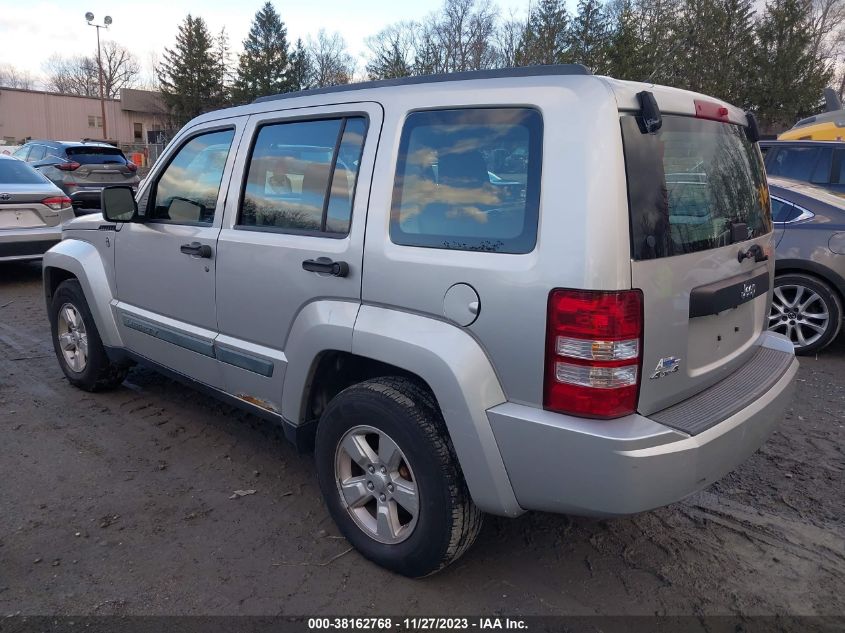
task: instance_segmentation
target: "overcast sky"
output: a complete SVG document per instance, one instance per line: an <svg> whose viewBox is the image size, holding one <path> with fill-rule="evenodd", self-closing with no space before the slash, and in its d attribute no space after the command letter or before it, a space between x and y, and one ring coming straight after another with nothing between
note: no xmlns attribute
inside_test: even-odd
<svg viewBox="0 0 845 633"><path fill-rule="evenodd" d="M43 64L54 52L66 55L89 54L96 49L95 29L86 25L84 17L86 11L93 11L99 24L107 13L114 19L109 31L101 31L101 37L114 40L128 47L138 58L146 76L151 73L154 57L173 44L178 25L188 13L203 17L215 35L225 25L234 51L239 52L254 15L265 0L136 0L132 2L105 0L0 0L0 64L10 64L39 77L43 75ZM362 70L361 55L366 50L364 39L389 24L401 20L420 19L442 5L442 0L317 0L289 2L277 0L273 3L287 25L289 41L315 33L322 27L330 31L339 31L346 39L350 53L358 60ZM529 0L501 0L497 4L505 15L512 9L525 13Z"/></svg>

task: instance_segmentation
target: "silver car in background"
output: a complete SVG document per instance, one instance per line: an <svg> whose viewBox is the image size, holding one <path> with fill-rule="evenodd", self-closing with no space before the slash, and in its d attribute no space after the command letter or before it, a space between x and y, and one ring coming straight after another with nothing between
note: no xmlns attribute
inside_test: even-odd
<svg viewBox="0 0 845 633"><path fill-rule="evenodd" d="M845 199L821 187L786 179L770 178L769 182L771 195L776 247L776 273L772 306L769 318L769 329L787 336L792 340L796 353L805 355L818 352L834 340L840 331L843 315L843 299L845 295Z"/></svg>
<svg viewBox="0 0 845 633"><path fill-rule="evenodd" d="M45 177L26 163L6 155L0 155L0 261L38 259L51 247L61 240L61 224L74 217L71 200Z"/></svg>

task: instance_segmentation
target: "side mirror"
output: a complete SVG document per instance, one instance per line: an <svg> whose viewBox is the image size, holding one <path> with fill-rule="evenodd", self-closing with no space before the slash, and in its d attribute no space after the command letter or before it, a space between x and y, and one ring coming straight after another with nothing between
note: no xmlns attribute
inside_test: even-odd
<svg viewBox="0 0 845 633"><path fill-rule="evenodd" d="M114 222L128 222L133 221L136 217L138 212L133 190L130 186L111 186L103 189L101 193L101 209L104 216L107 220Z"/></svg>

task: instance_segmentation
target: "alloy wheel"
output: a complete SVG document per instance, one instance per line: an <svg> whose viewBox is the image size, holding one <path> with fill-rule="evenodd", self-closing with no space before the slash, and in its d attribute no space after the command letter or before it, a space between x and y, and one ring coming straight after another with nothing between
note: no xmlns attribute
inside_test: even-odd
<svg viewBox="0 0 845 633"><path fill-rule="evenodd" d="M60 350L67 365L71 370L77 373L83 373L88 363L88 340L85 325L80 313L72 303L64 303L58 312L57 325L56 331Z"/></svg>
<svg viewBox="0 0 845 633"><path fill-rule="evenodd" d="M819 340L826 332L830 324L830 317L827 306L821 296L809 288L799 285L791 284L779 286L774 289L773 299L769 319L769 329L787 336L796 348L801 348L812 344Z"/></svg>
<svg viewBox="0 0 845 633"><path fill-rule="evenodd" d="M416 526L420 507L419 491L411 466L403 452L392 438L382 431L370 426L356 426L346 432L337 445L335 461L335 480L342 504L360 529L376 541L387 544L397 544L409 538Z"/></svg>

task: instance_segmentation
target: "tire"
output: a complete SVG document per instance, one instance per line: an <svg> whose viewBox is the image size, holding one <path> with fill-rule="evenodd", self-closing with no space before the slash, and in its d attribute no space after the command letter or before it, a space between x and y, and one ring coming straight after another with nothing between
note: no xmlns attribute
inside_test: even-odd
<svg viewBox="0 0 845 633"><path fill-rule="evenodd" d="M397 377L383 377L369 380L347 388L330 401L320 419L316 433L315 456L319 484L330 513L343 534L363 556L385 568L402 575L415 578L433 574L459 558L473 543L481 529L483 516L471 499L441 414L431 393L413 381ZM366 500L361 507L351 508L341 489L340 481L359 481L353 495ZM362 437L372 451L368 456L357 449L359 464L343 446L360 446ZM391 529L383 531L378 519L380 508L392 518ZM416 495L416 516L407 493L412 485ZM401 459L391 449L391 440L398 449ZM381 492L387 495L387 501L378 502ZM387 474L380 475L382 465L386 466ZM344 469L352 463L352 473ZM395 459L380 459L392 454ZM366 464L375 466L371 472ZM365 491L373 481L375 486Z"/></svg>
<svg viewBox="0 0 845 633"><path fill-rule="evenodd" d="M122 383L128 372L128 367L112 363L107 356L90 310L79 282L73 278L61 283L55 291L50 305L49 316L53 346L61 368L70 383L83 390L93 392L113 388ZM81 321L81 328L79 323L74 324L70 321ZM81 354L82 349L87 349L87 353ZM64 343L60 341L60 336L64 336Z"/></svg>
<svg viewBox="0 0 845 633"><path fill-rule="evenodd" d="M799 273L791 273L775 277L773 302L769 318L769 329L787 336L792 340L797 355L808 355L816 353L832 342L840 331L843 313L842 302L836 292L818 278Z"/></svg>

